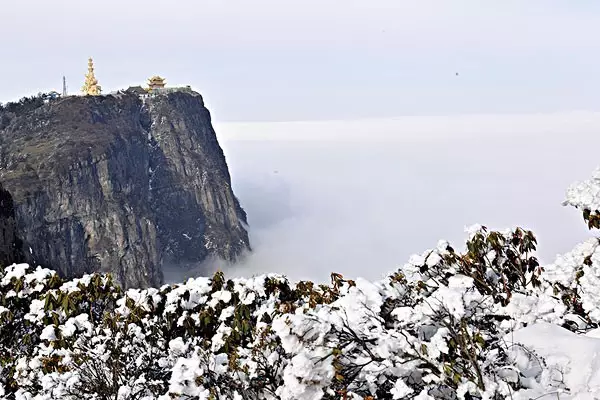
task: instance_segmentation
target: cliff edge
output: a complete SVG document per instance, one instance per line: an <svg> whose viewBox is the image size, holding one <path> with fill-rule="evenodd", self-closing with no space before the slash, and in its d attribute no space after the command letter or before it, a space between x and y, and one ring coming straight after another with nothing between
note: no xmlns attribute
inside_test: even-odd
<svg viewBox="0 0 600 400"><path fill-rule="evenodd" d="M53 268L64 276L72 277L91 272L112 272L125 287L157 286L163 282L162 266L187 269L214 257L235 262L250 246L246 228L246 216L233 192L225 158L212 126L210 114L198 93L175 92L142 98L131 94L101 96L69 97L22 109L0 111L0 181L13 197L17 234L23 242L24 255L27 262Z"/></svg>

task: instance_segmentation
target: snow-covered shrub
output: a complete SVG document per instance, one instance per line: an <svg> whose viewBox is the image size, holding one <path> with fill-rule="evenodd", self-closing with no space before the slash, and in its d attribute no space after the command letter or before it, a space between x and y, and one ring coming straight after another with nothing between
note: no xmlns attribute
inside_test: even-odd
<svg viewBox="0 0 600 400"><path fill-rule="evenodd" d="M526 296L539 285L540 270L534 257L535 239L531 233L519 229L499 234L480 227L472 231L463 255L445 243L417 257L381 282L351 281L333 273L331 285L317 285L311 282L291 283L282 276L270 275L249 279L226 280L221 272L210 278L190 279L184 284L121 293L108 276L93 275L64 283L48 270L41 292L21 309L27 328L37 332L33 347L15 357L9 379L13 382L7 391L23 398L183 398L297 399L378 398L455 398L483 394L501 396L522 387L512 376L507 380L498 370L512 365L501 336L517 323L505 307L516 294ZM19 280L33 281L27 266L19 266ZM14 274L15 266L6 269L6 275Z"/></svg>
<svg viewBox="0 0 600 400"><path fill-rule="evenodd" d="M554 295L558 296L568 308L570 317L564 326L574 331L586 331L598 327L600 323L600 308L598 304L600 297L600 239L596 237L588 240L576 246L572 251L558 257L555 263L545 266L546 281L551 285ZM581 211L589 229L600 229L600 168L597 168L589 180L574 183L568 188L566 199L563 204L573 206Z"/></svg>
<svg viewBox="0 0 600 400"><path fill-rule="evenodd" d="M37 267L33 272L27 264L19 264L0 269L0 388L0 393L9 392L16 389L17 385L13 378L18 360L29 357L34 353L39 342L43 326L34 319L31 313L44 308L43 296L50 290L62 285L62 281L55 272Z"/></svg>
<svg viewBox="0 0 600 400"><path fill-rule="evenodd" d="M52 271L20 264L0 269L0 397L12 399L161 399L317 400L322 399L524 399L555 391L568 391L567 383L558 376L556 359L548 363L529 348L506 338L522 328L541 323L563 326L575 332L589 331L600 323L600 253L597 239L592 239L557 259L556 263L541 267L536 257L536 240L532 232L518 228L498 233L481 226L470 227L464 252L456 250L445 241L417 256L381 281L349 280L333 273L330 285L291 281L275 274L246 279L227 279L220 271L211 278L198 277L181 284L122 292L108 275L93 274L65 282ZM600 178L570 188L566 202L582 209L590 227L596 227L596 196L600 196Z"/></svg>
<svg viewBox="0 0 600 400"><path fill-rule="evenodd" d="M567 190L566 199L563 204L572 206L582 211L584 219L587 222L590 229L594 228L599 229L600 227L600 167L595 170L590 179L583 181L573 183Z"/></svg>

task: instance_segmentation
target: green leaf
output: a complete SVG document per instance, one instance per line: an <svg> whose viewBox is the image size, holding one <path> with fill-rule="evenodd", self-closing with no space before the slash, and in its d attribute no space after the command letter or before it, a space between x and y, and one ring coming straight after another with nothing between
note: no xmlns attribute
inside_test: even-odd
<svg viewBox="0 0 600 400"><path fill-rule="evenodd" d="M451 365L447 363L445 363L443 367L443 370L446 375L451 376L453 372L452 369Z"/></svg>
<svg viewBox="0 0 600 400"><path fill-rule="evenodd" d="M477 333L474 338L475 340L480 346L482 349L485 345L485 341L481 334Z"/></svg>
<svg viewBox="0 0 600 400"><path fill-rule="evenodd" d="M453 380L454 383L457 384L461 381L462 377L460 374L456 373L454 373Z"/></svg>
<svg viewBox="0 0 600 400"><path fill-rule="evenodd" d="M68 294L65 294L63 297L61 305L62 308L68 315L69 311L69 298Z"/></svg>

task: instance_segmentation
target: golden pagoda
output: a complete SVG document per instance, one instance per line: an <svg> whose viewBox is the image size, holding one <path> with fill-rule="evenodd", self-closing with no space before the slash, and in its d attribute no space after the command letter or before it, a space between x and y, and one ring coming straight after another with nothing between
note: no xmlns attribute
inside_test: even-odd
<svg viewBox="0 0 600 400"><path fill-rule="evenodd" d="M88 71L85 77L85 82L82 88L82 92L86 95L91 95L95 96L101 94L101 86L99 85L94 73L93 59L90 57L88 61Z"/></svg>
<svg viewBox="0 0 600 400"><path fill-rule="evenodd" d="M148 81L149 90L164 88L166 84L165 83L165 79L159 76L152 76Z"/></svg>

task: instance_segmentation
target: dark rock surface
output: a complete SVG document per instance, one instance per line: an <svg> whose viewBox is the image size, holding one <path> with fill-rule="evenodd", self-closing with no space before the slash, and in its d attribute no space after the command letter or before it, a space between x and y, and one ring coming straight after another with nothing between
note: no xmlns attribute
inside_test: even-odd
<svg viewBox="0 0 600 400"><path fill-rule="evenodd" d="M112 272L126 288L158 285L163 281L162 267L189 268L214 257L234 262L250 248L246 228L246 216L232 190L227 164L212 127L210 115L199 94L175 92L143 98L130 94L89 97L67 97L21 113L4 113L4 128L0 130L0 180L14 198L17 229L23 241L27 261L56 269L63 275L71 277L94 271Z"/></svg>
<svg viewBox="0 0 600 400"><path fill-rule="evenodd" d="M22 248L22 244L17 234L16 221L12 196L0 184L0 268L23 260Z"/></svg>

